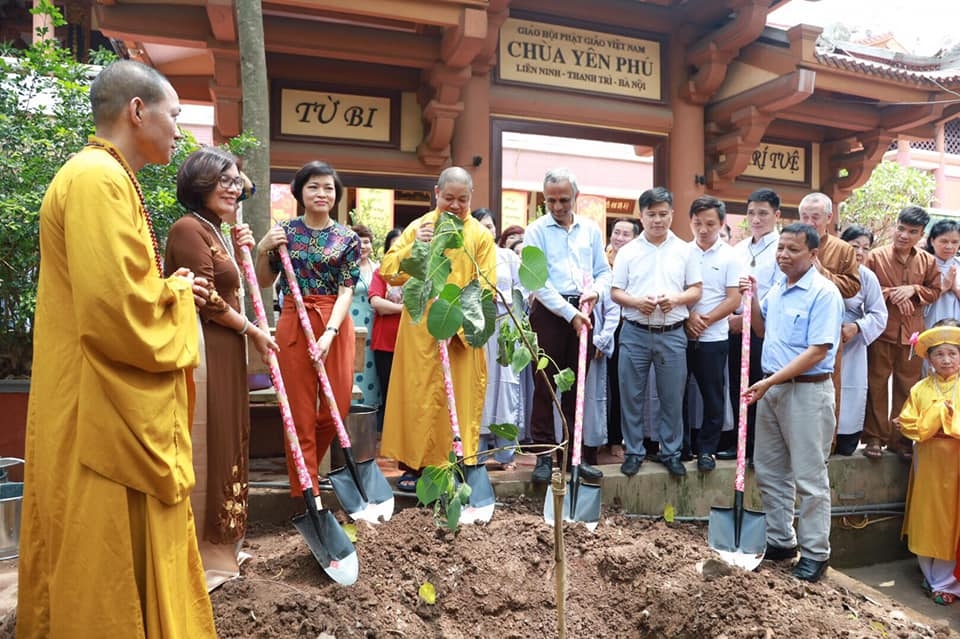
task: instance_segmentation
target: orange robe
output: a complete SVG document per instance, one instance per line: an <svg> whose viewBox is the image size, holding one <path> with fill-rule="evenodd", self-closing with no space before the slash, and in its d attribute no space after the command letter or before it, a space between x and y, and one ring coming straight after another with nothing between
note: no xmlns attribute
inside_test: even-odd
<svg viewBox="0 0 960 639"><path fill-rule="evenodd" d="M40 213L41 260L35 324L35 350L27 426L25 479L20 548L17 638L84 639L98 637L202 639L216 636L188 497L194 484L188 403L188 372L199 362L196 313L190 284L181 278L161 279L137 193L122 166L102 148L86 148L65 164L47 190Z"/></svg>
<svg viewBox="0 0 960 639"><path fill-rule="evenodd" d="M427 330L426 311L420 323L414 324L405 306L402 311L384 415L381 454L395 459L415 469L445 463L452 448L451 428L437 342ZM487 381L485 350L466 345L462 332L448 342L457 412L467 464L473 464L479 445L480 424ZM473 255L487 279L480 278L482 287L489 288L488 282L495 282L496 262L495 244L489 231L468 215L463 228L464 248L447 250L452 269L447 281L462 287L477 275L477 269L464 251ZM434 223L439 215L435 209L412 222L383 258L379 270L388 283L399 286L410 277L400 272L400 262L410 255L417 229L425 222Z"/></svg>

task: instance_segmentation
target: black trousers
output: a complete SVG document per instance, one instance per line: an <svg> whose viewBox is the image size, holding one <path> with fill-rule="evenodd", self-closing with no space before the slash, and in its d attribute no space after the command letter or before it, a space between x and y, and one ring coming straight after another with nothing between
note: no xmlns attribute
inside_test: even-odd
<svg viewBox="0 0 960 639"><path fill-rule="evenodd" d="M623 322L622 317L614 335L614 350L607 366L608 383L607 394L607 445L621 445L623 440L622 433L619 375L618 365L620 333Z"/></svg>
<svg viewBox="0 0 960 639"><path fill-rule="evenodd" d="M685 447L690 448L690 430L699 429L696 450L699 454L716 454L724 422L725 403L724 392L724 376L729 342L725 340L714 342L689 341L687 349L687 367L690 374L694 376L703 401L703 416L701 424L693 424L685 412L685 426L684 441Z"/></svg>
<svg viewBox="0 0 960 639"><path fill-rule="evenodd" d="M554 314L537 301L533 302L530 317L531 326L537 334L539 346L556 364L559 369L570 368L576 376L579 345L579 340L571 324L561 317ZM549 383L538 372L534 376L534 391L530 430L532 442L536 444L557 444L555 437L553 405L549 388L556 388L552 376L558 371L551 366L545 369ZM561 400L562 412L570 429L574 426L576 396L575 387L563 394ZM588 336L587 368L593 357L592 330Z"/></svg>

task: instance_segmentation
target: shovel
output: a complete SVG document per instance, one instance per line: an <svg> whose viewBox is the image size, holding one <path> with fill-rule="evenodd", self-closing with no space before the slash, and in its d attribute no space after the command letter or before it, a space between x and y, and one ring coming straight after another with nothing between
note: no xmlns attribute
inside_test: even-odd
<svg viewBox="0 0 960 639"><path fill-rule="evenodd" d="M593 531L599 523L601 499L601 487L596 485L581 484L580 472L586 368L589 329L586 324L582 324L580 330L573 446L570 483L563 500L563 520L584 523L588 530ZM544 519L548 524L553 525L555 516L552 486L547 486L544 508ZM589 304L583 304L581 310L585 313L589 313Z"/></svg>
<svg viewBox="0 0 960 639"><path fill-rule="evenodd" d="M307 513L294 517L292 521L307 543L312 553L323 569L334 581L342 585L353 585L358 577L359 566L355 548L331 512L318 506L318 497L313 494L313 483L305 464L276 355L271 351L268 357L270 373L280 407L286 441L291 457L294 459ZM241 263L248 283L258 325L264 332L269 330L259 287L249 249L244 245L240 250Z"/></svg>
<svg viewBox="0 0 960 639"><path fill-rule="evenodd" d="M351 443L336 402L312 329L286 246L281 244L279 251L285 274L294 299L301 326L307 342L308 350L318 376L322 391L336 426L339 442L343 452L345 466L331 471L328 475L339 502L352 519L379 523L381 516L386 522L393 516L394 498L391 487L374 459L357 462L353 454Z"/></svg>
<svg viewBox="0 0 960 639"><path fill-rule="evenodd" d="M747 402L741 391L738 430L737 460L734 501L733 507L712 507L709 515L708 528L708 545L719 553L721 559L728 564L750 571L754 570L762 561L766 550L766 521L764 512L745 510L743 506L747 420ZM742 337L740 386L742 391L749 387L751 309L753 293L748 289L743 295Z"/></svg>
<svg viewBox="0 0 960 639"><path fill-rule="evenodd" d="M464 455L452 379L447 340L439 340L438 345L443 373L445 389L453 439L453 451L464 476L464 479L471 490L468 505L461 511L460 524L488 523L492 517L495 506L495 497L486 467L484 464L468 465L464 464Z"/></svg>

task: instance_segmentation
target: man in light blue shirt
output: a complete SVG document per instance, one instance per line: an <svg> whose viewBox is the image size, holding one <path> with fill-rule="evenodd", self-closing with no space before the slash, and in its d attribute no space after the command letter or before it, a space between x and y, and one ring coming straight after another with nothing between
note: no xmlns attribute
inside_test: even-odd
<svg viewBox="0 0 960 639"><path fill-rule="evenodd" d="M840 338L844 305L839 289L813 266L821 242L816 228L803 224L792 224L781 230L777 250L777 263L783 273L760 302L752 300L752 329L764 339L761 359L764 377L744 391L748 403L758 403L754 463L767 523L767 559L783 560L795 557L799 541L801 556L792 573L801 580L817 581L826 570L830 554L831 496L826 464L830 454L836 422L834 388L831 379ZM741 278L741 291L758 288L754 277ZM798 522L796 532L792 524L796 515ZM799 510L794 506L799 494Z"/></svg>
<svg viewBox="0 0 960 639"><path fill-rule="evenodd" d="M611 272L605 256L603 235L595 222L574 213L578 188L575 176L567 169L556 169L547 173L544 180L544 198L548 213L526 227L524 245L537 247L545 254L548 266L548 281L544 287L534 291L530 315L531 326L537 334L539 345L560 369L577 370L580 326L591 327L588 310L585 314L580 306L587 303L591 308L601 296L609 293ZM554 369L548 369L549 383L536 374L530 429L533 444L555 444L553 405L550 390ZM552 472L552 460L550 454L542 454L538 457L532 480L541 483L549 482ZM561 400L562 412L569 426L574 426L575 392L563 393ZM581 467L581 476L587 479L600 479L603 473L585 462ZM593 358L592 336L590 336L587 363Z"/></svg>

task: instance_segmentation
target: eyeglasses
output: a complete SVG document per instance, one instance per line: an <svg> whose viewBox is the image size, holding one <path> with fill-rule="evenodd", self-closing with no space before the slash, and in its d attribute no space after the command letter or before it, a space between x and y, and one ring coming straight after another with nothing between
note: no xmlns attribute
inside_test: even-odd
<svg viewBox="0 0 960 639"><path fill-rule="evenodd" d="M240 176L235 177L224 174L219 176L218 182L219 186L225 189L230 189L231 187L242 191L244 184L243 180Z"/></svg>

